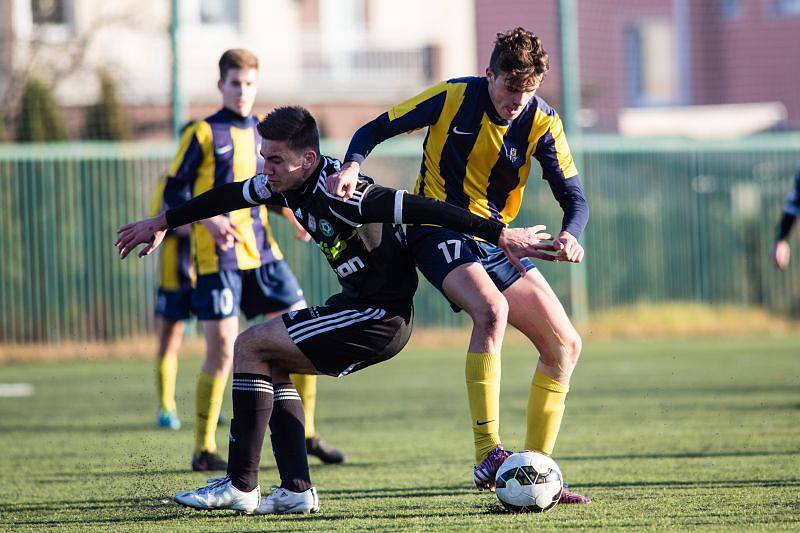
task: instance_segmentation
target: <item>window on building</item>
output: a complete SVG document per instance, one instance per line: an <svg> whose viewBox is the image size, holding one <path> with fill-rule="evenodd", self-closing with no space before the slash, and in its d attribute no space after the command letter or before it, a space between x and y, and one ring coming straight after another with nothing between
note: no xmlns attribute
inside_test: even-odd
<svg viewBox="0 0 800 533"><path fill-rule="evenodd" d="M778 15L795 16L800 16L800 0L775 0L776 4L776 10Z"/></svg>
<svg viewBox="0 0 800 533"><path fill-rule="evenodd" d="M628 56L629 103L634 106L663 105L674 104L679 100L678 67L678 56L675 40L674 28L670 20L652 20L639 22L627 32Z"/></svg>
<svg viewBox="0 0 800 533"><path fill-rule="evenodd" d="M69 23L69 4L72 3L68 0L31 0L31 12L32 20L35 25L65 25Z"/></svg>
<svg viewBox="0 0 800 533"><path fill-rule="evenodd" d="M200 0L200 22L204 25L233 26L238 26L239 22L239 0Z"/></svg>
<svg viewBox="0 0 800 533"><path fill-rule="evenodd" d="M719 0L719 9L721 17L725 20L732 21L739 20L742 14L742 0Z"/></svg>

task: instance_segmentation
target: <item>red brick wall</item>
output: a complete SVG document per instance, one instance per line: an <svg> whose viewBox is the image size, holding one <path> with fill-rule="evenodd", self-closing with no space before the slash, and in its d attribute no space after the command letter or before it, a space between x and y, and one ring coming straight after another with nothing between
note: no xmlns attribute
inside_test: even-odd
<svg viewBox="0 0 800 533"><path fill-rule="evenodd" d="M774 0L742 0L742 13L736 21L724 21L717 11L717 3L709 0L690 0L692 100L697 104L736 103L781 100L789 109L791 127L800 126L800 17L778 18L774 11ZM624 32L636 21L651 18L671 18L673 0L582 0L579 4L579 45L583 107L595 111L597 119L595 130L611 131L615 129L618 110L629 105L629 70ZM557 0L476 0L476 18L477 54L479 65L487 65L495 32L521 25L540 35L551 56L551 71L539 93L558 109L561 89L557 15Z"/></svg>
<svg viewBox="0 0 800 533"><path fill-rule="evenodd" d="M792 127L800 128L800 17L777 17L774 0L749 0L741 2L741 15L735 20L726 20L715 14L702 2L694 2L692 12L696 23L693 29L693 39L695 46L693 71L696 103L733 103L775 101L782 101L789 111L789 122Z"/></svg>

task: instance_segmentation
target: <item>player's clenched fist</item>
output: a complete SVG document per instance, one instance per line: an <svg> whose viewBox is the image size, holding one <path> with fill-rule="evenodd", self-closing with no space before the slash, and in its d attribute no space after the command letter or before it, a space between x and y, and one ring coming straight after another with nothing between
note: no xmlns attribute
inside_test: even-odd
<svg viewBox="0 0 800 533"><path fill-rule="evenodd" d="M352 161L342 165L340 171L331 175L326 178L326 188L329 193L346 200L352 197L357 185L360 166L357 162Z"/></svg>
<svg viewBox="0 0 800 533"><path fill-rule="evenodd" d="M562 231L557 238L553 241L554 249L556 252L556 261L566 261L574 263L579 263L582 261L584 254L584 250L576 238L568 232Z"/></svg>

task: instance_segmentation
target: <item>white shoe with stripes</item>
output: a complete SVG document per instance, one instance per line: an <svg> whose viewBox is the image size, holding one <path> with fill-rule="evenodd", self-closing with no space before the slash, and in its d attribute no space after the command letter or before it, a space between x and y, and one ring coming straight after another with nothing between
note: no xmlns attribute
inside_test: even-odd
<svg viewBox="0 0 800 533"><path fill-rule="evenodd" d="M318 496L315 487L309 489L300 493L290 491L284 488L277 488L267 496L262 498L260 504L254 513L258 515L267 514L299 514L318 513L320 508Z"/></svg>
<svg viewBox="0 0 800 533"><path fill-rule="evenodd" d="M240 511L249 514L253 513L259 506L260 500L260 486L248 492L243 492L233 486L229 476L218 478L210 478L206 486L195 490L178 492L173 496L173 500L178 504L197 509L206 510L227 509Z"/></svg>

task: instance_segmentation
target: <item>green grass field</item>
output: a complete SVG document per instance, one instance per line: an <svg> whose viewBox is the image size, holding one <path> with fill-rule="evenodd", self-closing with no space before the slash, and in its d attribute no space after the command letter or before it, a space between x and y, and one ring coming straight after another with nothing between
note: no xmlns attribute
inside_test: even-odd
<svg viewBox="0 0 800 533"><path fill-rule="evenodd" d="M140 360L110 360L0 365L0 383L31 383L36 390L32 397L0 398L0 529L195 531L314 530L489 530L577 528L650 529L671 528L800 529L800 337L588 343L574 380L555 457L572 486L595 499L590 506L559 506L546 515L513 515L502 512L493 494L476 492L471 486L471 440L463 379L463 353L454 349L411 348L388 363L340 380L321 378L317 422L322 435L349 452L349 462L341 466L322 466L312 460L312 477L320 492L322 511L319 515L284 517L241 516L230 512L208 513L179 508L168 499L173 492L202 485L207 476L187 471L191 448L194 377L201 361L196 358L183 359L179 375L179 401L185 428L176 433L154 428L153 363ZM502 434L507 447L520 447L524 437L524 416L532 358L524 347L506 347L503 368ZM268 444L261 471L262 489L278 479ZM225 452L227 427L219 429L218 441ZM229 393L224 410L230 415Z"/></svg>

